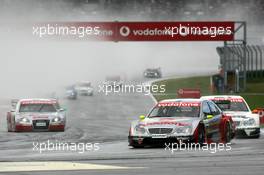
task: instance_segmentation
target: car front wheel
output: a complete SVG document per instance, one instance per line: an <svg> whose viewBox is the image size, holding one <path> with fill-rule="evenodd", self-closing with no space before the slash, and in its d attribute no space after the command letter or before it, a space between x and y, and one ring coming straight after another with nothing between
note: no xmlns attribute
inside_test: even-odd
<svg viewBox="0 0 264 175"><path fill-rule="evenodd" d="M231 130L230 125L231 124L227 123L225 129L225 142L228 143L231 141Z"/></svg>

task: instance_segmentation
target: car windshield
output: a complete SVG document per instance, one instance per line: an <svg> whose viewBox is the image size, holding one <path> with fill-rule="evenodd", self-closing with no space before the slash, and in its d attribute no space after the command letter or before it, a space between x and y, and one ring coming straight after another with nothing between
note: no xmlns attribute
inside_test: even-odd
<svg viewBox="0 0 264 175"><path fill-rule="evenodd" d="M148 69L145 71L152 72L157 72L157 69Z"/></svg>
<svg viewBox="0 0 264 175"><path fill-rule="evenodd" d="M58 108L54 105L56 104L21 104L20 107L19 112L54 112L58 111L55 109Z"/></svg>
<svg viewBox="0 0 264 175"><path fill-rule="evenodd" d="M91 87L91 83L87 82L88 83L80 83L79 86L82 87Z"/></svg>
<svg viewBox="0 0 264 175"><path fill-rule="evenodd" d="M191 106L169 106L157 105L151 112L148 117L150 118L157 117L199 117L200 111L200 105L195 106L189 105Z"/></svg>
<svg viewBox="0 0 264 175"><path fill-rule="evenodd" d="M229 104L225 103L221 103L221 101L214 101L217 105L222 111L241 111L246 112L250 110L248 108L244 101L231 101Z"/></svg>

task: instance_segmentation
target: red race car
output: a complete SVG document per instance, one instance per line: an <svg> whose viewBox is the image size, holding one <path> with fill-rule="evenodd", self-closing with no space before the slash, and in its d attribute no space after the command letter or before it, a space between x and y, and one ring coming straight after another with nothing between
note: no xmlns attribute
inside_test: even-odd
<svg viewBox="0 0 264 175"><path fill-rule="evenodd" d="M66 117L65 110L61 108L57 100L55 99L20 99L22 100L12 101L12 105L13 109L7 113L7 126L8 132L29 131L64 131L66 122Z"/></svg>

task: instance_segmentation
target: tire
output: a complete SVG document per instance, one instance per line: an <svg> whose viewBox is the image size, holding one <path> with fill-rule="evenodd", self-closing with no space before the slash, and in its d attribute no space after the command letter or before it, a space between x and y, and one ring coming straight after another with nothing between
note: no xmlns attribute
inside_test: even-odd
<svg viewBox="0 0 264 175"><path fill-rule="evenodd" d="M15 117L13 120L12 128L12 132L17 132L15 124ZM14 125L13 126L13 124L14 124Z"/></svg>
<svg viewBox="0 0 264 175"><path fill-rule="evenodd" d="M203 145L205 142L205 132L203 128L203 127L200 126L198 131L198 135L197 142L198 143L201 145Z"/></svg>
<svg viewBox="0 0 264 175"><path fill-rule="evenodd" d="M143 148L145 147L142 145L131 145L132 147L136 149Z"/></svg>
<svg viewBox="0 0 264 175"><path fill-rule="evenodd" d="M256 134L258 135L250 136L250 138L259 139L260 138L260 134Z"/></svg>
<svg viewBox="0 0 264 175"><path fill-rule="evenodd" d="M7 119L7 130L8 132L12 132L11 127L10 129L10 124Z"/></svg>
<svg viewBox="0 0 264 175"><path fill-rule="evenodd" d="M225 138L225 143L229 143L231 140L232 136L231 135L231 130L230 125L228 122L225 127L225 136L224 140Z"/></svg>

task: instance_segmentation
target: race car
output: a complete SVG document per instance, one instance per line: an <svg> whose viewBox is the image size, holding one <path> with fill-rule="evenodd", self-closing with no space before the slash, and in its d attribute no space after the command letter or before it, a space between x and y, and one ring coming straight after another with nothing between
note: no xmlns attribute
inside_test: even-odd
<svg viewBox="0 0 264 175"><path fill-rule="evenodd" d="M161 69L159 68L149 68L145 70L143 74L144 77L149 78L161 78L162 76Z"/></svg>
<svg viewBox="0 0 264 175"><path fill-rule="evenodd" d="M218 106L220 108L221 108L225 115L231 116L235 124L236 128L236 135L242 137L240 136L245 136L255 138L259 138L260 136L260 128L259 115L257 114L253 114L243 97L239 96L225 95L219 95L217 96L204 96L200 98L202 99L206 99L214 101Z"/></svg>
<svg viewBox="0 0 264 175"><path fill-rule="evenodd" d="M122 87L123 83L120 76L107 76L104 83L104 86L108 87L112 87L116 88L118 87Z"/></svg>
<svg viewBox="0 0 264 175"><path fill-rule="evenodd" d="M78 95L77 90L76 91L75 86L70 86L66 87L66 94L65 95L67 99L76 100Z"/></svg>
<svg viewBox="0 0 264 175"><path fill-rule="evenodd" d="M12 101L12 110L7 113L7 128L8 132L12 132L33 131L64 131L66 123L66 115L65 110L60 107L58 100L54 99L22 99L20 100Z"/></svg>
<svg viewBox="0 0 264 175"><path fill-rule="evenodd" d="M187 99L170 99L161 101L155 105L147 116L140 116L140 119L132 122L130 127L128 139L129 145L135 148L154 145L160 145L170 142L178 143L179 141L186 142L194 142L200 144L216 142L228 143L234 136L235 130L232 118L227 116L223 115L221 109L219 109L215 103L209 100L206 100L186 98Z"/></svg>
<svg viewBox="0 0 264 175"><path fill-rule="evenodd" d="M77 91L79 95L88 96L92 96L94 92L94 90L91 84L92 83L87 81L83 81L78 83L77 83L75 87L75 88Z"/></svg>

